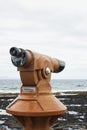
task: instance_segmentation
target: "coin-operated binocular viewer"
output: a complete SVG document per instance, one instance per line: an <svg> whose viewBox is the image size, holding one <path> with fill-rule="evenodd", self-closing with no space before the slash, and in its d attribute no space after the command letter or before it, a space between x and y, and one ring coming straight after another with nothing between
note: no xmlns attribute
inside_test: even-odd
<svg viewBox="0 0 87 130"><path fill-rule="evenodd" d="M48 56L33 52L29 50L24 50L20 48L13 47L10 49L11 59L13 64L17 67L18 67L18 71L20 72L20 76L22 83L22 85L20 89L20 93L18 97L6 108L6 111L14 116L23 124L24 128L24 130L50 130L50 127L53 123L58 117L60 115L66 112L66 107L52 94L50 82L51 74L52 72L55 73L59 72L63 70L65 66L65 64L64 62Z"/></svg>

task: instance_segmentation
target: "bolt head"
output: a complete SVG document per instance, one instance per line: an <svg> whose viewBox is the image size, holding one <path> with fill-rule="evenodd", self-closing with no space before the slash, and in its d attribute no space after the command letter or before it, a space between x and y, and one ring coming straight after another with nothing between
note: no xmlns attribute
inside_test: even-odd
<svg viewBox="0 0 87 130"><path fill-rule="evenodd" d="M48 66L46 69L46 75L50 74L51 72L50 68Z"/></svg>

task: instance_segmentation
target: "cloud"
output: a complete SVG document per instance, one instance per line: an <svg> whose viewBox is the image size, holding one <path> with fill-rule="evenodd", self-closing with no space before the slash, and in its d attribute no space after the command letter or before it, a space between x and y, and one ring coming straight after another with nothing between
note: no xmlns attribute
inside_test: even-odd
<svg viewBox="0 0 87 130"><path fill-rule="evenodd" d="M58 75L62 78L86 78L87 54L86 50L87 46L87 15L87 1L85 0L72 0L74 1L66 0L60 0L62 1L54 0L43 0L45 1L37 0L31 0L33 1L27 0L14 0L16 1L11 0L7 1L8 0L2 0L4 1L0 1L0 46L1 44L0 51L0 58L1 62L0 67L1 76L7 76L11 77L11 72L13 72L15 77L16 75L16 70L14 73L13 69L14 70L10 60L9 49L10 47L15 46L21 47L27 49L25 48L30 48L31 50L40 52L41 53L49 55L53 57L56 57L60 59L65 60L66 64L66 69ZM79 75L81 70L82 74L83 75ZM8 70L7 68L8 65Z"/></svg>

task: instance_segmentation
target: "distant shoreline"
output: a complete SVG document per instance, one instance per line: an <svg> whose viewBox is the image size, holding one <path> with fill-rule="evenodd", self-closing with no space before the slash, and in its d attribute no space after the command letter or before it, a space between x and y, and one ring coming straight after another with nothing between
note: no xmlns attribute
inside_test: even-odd
<svg viewBox="0 0 87 130"><path fill-rule="evenodd" d="M57 96L62 95L78 95L82 94L84 94L82 95L87 94L87 91L62 91L60 92L53 92L53 95ZM19 95L21 93L16 92L18 93L2 93L1 91L0 96L1 97L13 97Z"/></svg>

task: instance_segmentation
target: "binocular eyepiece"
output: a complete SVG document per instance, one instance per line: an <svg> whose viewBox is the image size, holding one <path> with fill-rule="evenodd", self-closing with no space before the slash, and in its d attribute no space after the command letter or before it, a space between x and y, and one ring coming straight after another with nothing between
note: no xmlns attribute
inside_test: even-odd
<svg viewBox="0 0 87 130"><path fill-rule="evenodd" d="M13 47L10 49L10 52L11 56L20 57L21 57L24 52L24 50L19 48Z"/></svg>
<svg viewBox="0 0 87 130"><path fill-rule="evenodd" d="M26 63L27 57L27 53L24 49L13 47L12 47L9 52L10 52L11 56L12 63L17 67L21 67Z"/></svg>

